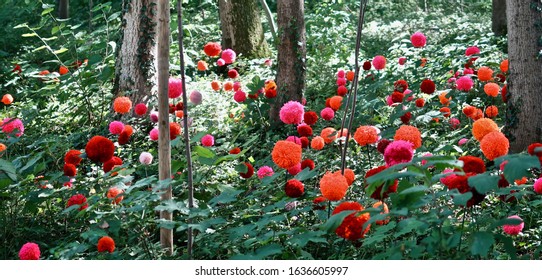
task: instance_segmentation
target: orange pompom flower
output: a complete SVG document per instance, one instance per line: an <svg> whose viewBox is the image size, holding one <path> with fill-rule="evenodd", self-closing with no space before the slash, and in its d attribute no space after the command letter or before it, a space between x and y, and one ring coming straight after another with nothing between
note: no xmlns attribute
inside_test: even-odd
<svg viewBox="0 0 542 280"><path fill-rule="evenodd" d="M485 66L478 68L478 79L481 81L488 81L492 80L493 74L493 70L490 68Z"/></svg>
<svg viewBox="0 0 542 280"><path fill-rule="evenodd" d="M323 139L326 144L330 144L331 143L337 138L337 134L335 129L330 127L327 127L322 130L320 135Z"/></svg>
<svg viewBox="0 0 542 280"><path fill-rule="evenodd" d="M378 201L372 205L372 207L377 209L381 207L382 204L382 212L381 210L380 214L388 214L389 212L389 210L387 204L382 202L383 201ZM389 217L383 220L377 220L376 223L378 225L384 225L388 223L389 221Z"/></svg>
<svg viewBox="0 0 542 280"><path fill-rule="evenodd" d="M483 137L483 138L480 142L480 147L484 156L490 160L493 160L498 157L508 154L509 148L509 141L504 134L499 131L492 131Z"/></svg>
<svg viewBox="0 0 542 280"><path fill-rule="evenodd" d="M1 143L0 144L0 153L5 152L3 151L7 150L7 146L5 144Z"/></svg>
<svg viewBox="0 0 542 280"><path fill-rule="evenodd" d="M421 134L420 132L416 127L408 125L402 125L396 132L394 138L394 140L402 140L407 141L413 144L413 149L417 149L417 148L421 147L422 140L421 138Z"/></svg>
<svg viewBox="0 0 542 280"><path fill-rule="evenodd" d="M221 83L219 81L215 80L211 82L211 86L214 91L220 91L221 85Z"/></svg>
<svg viewBox="0 0 542 280"><path fill-rule="evenodd" d="M11 94L5 94L2 98L1 102L6 105L10 105L14 100L14 99Z"/></svg>
<svg viewBox="0 0 542 280"><path fill-rule="evenodd" d="M104 252L109 251L107 252L112 253L115 249L115 244L114 240L111 237L107 236L106 236L99 238L97 246L98 252Z"/></svg>
<svg viewBox="0 0 542 280"><path fill-rule="evenodd" d="M355 212L345 217L342 222L336 230L336 234L341 237L351 241L355 241L364 237L364 236L370 229L370 225L367 225L364 230L365 223L371 218L369 213L358 214L365 209L357 202L343 202L335 208L332 214L333 216L343 211L350 211L354 210Z"/></svg>
<svg viewBox="0 0 542 280"><path fill-rule="evenodd" d="M118 97L114 100L113 107L114 111L120 114L124 114L129 112L132 106L132 102L131 101L128 97Z"/></svg>
<svg viewBox="0 0 542 280"><path fill-rule="evenodd" d="M276 143L272 151L272 159L276 165L282 168L287 169L292 167L296 165L301 162L302 156L302 146L290 141L281 140Z"/></svg>
<svg viewBox="0 0 542 280"><path fill-rule="evenodd" d="M499 111L498 112L498 108L494 105L490 105L492 106L488 106L485 111L486 116L490 118L493 118L497 116Z"/></svg>
<svg viewBox="0 0 542 280"><path fill-rule="evenodd" d="M442 113L444 117L450 117L451 113L451 112L450 108L446 107L443 107L438 110Z"/></svg>
<svg viewBox="0 0 542 280"><path fill-rule="evenodd" d="M322 150L325 145L324 139L318 135L311 140L311 148L317 150Z"/></svg>
<svg viewBox="0 0 542 280"><path fill-rule="evenodd" d="M442 105L447 106L449 105L451 100L452 100L452 97L447 98L447 96L446 98L447 92L443 92L441 93L440 93L438 97L439 97L439 100Z"/></svg>
<svg viewBox="0 0 542 280"><path fill-rule="evenodd" d="M339 110L342 104L343 97L339 96L334 96L330 98L329 103L330 107L335 111Z"/></svg>
<svg viewBox="0 0 542 280"><path fill-rule="evenodd" d="M199 60L197 64L197 69L200 71L204 71L208 70L208 66L207 62L203 61L204 60Z"/></svg>
<svg viewBox="0 0 542 280"><path fill-rule="evenodd" d="M494 97L498 96L498 95L500 91L500 87L498 84L490 82L484 85L484 92L489 96Z"/></svg>
<svg viewBox="0 0 542 280"><path fill-rule="evenodd" d="M344 176L339 173L332 173L328 172L320 179L320 190L323 196L327 199L331 201L337 201L343 199L346 193L348 188L348 184L347 180Z"/></svg>
<svg viewBox="0 0 542 280"><path fill-rule="evenodd" d="M501 72L505 73L508 72L509 67L509 63L508 59L506 59L501 62L500 67Z"/></svg>
<svg viewBox="0 0 542 280"><path fill-rule="evenodd" d="M59 71L58 71L60 75L64 75L68 73L69 71L69 70L66 66L62 65L59 67Z"/></svg>
<svg viewBox="0 0 542 280"><path fill-rule="evenodd" d="M379 139L379 134L378 136L379 131L376 127L372 126L361 126L356 129L356 131L354 135L354 139L359 145L364 146L377 143Z"/></svg>
<svg viewBox="0 0 542 280"><path fill-rule="evenodd" d="M226 81L223 85L223 89L226 91L230 91L233 90L234 85L233 82L229 81L227 83Z"/></svg>
<svg viewBox="0 0 542 280"><path fill-rule="evenodd" d="M349 81L353 81L355 76L355 72L350 70L346 72L346 79Z"/></svg>
<svg viewBox="0 0 542 280"><path fill-rule="evenodd" d="M124 193L124 191L115 187L111 187L110 189L109 187L107 194L107 198L113 200L113 204L119 204L123 199L123 195L120 194Z"/></svg>
<svg viewBox="0 0 542 280"><path fill-rule="evenodd" d="M473 123L472 132L473 136L479 141L480 141L488 134L495 131L499 131L498 125L492 120L488 118L480 118Z"/></svg>
<svg viewBox="0 0 542 280"><path fill-rule="evenodd" d="M355 179L355 175L352 169L345 169L344 171L344 175L343 175L347 181L349 187L350 186L353 184L353 183ZM339 170L334 173L342 174L341 173L341 171Z"/></svg>

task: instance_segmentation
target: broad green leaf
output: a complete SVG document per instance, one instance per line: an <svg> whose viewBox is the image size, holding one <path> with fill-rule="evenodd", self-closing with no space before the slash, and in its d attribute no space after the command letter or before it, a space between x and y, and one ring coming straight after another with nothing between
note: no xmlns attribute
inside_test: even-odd
<svg viewBox="0 0 542 280"><path fill-rule="evenodd" d="M508 182L513 182L518 179L525 177L532 177L532 174L528 170L532 168L540 168L540 163L537 157L533 156L523 155L513 155L509 156L500 158L508 161L504 169L504 176ZM496 159L496 165L498 164Z"/></svg>
<svg viewBox="0 0 542 280"><path fill-rule="evenodd" d="M476 190L477 192L481 194L485 194L493 190L499 189L498 188L498 183L500 178L498 176L494 176L487 174L483 173L485 174L479 174L468 178L468 182L469 186L473 186Z"/></svg>
<svg viewBox="0 0 542 280"><path fill-rule="evenodd" d="M215 197L209 201L209 204L214 206L215 205L221 203L219 204L224 204L238 200L237 199L237 195L238 195L244 191L240 190L237 190L233 188L228 187L223 190L221 194Z"/></svg>
<svg viewBox="0 0 542 280"><path fill-rule="evenodd" d="M318 172L316 168L312 170L308 169L310 168L306 168L303 170L294 177L296 179L300 181L308 180L309 179L313 178L318 175Z"/></svg>
<svg viewBox="0 0 542 280"><path fill-rule="evenodd" d="M16 182L17 180L17 175L16 170L13 164L12 163L2 159L0 159L0 171L3 171L12 181Z"/></svg>
<svg viewBox="0 0 542 280"><path fill-rule="evenodd" d="M487 257L489 250L494 243L494 236L492 233L486 232L475 232L472 237L473 239L471 249L471 253L474 255L479 255L483 257Z"/></svg>
<svg viewBox="0 0 542 280"><path fill-rule="evenodd" d="M212 158L215 156L214 152L209 149L200 146L196 146L195 148L194 146L194 151L198 156L208 158ZM214 164L214 161L213 162Z"/></svg>
<svg viewBox="0 0 542 280"><path fill-rule="evenodd" d="M471 199L473 195L471 192L467 192L463 194L454 194L453 196L453 200L455 205L464 206L466 206L469 199Z"/></svg>

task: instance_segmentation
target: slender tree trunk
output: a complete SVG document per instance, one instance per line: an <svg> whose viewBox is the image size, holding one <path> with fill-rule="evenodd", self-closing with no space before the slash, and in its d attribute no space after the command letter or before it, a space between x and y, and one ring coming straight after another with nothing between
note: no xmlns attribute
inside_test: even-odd
<svg viewBox="0 0 542 280"><path fill-rule="evenodd" d="M510 96L506 115L507 129L511 143L511 152L520 152L526 149L530 143L542 142L542 119L539 115L542 110L542 80L540 76L542 72L542 61L539 55L541 48L539 43L542 33L539 26L542 17L542 13L535 9L540 5L539 0L507 0L509 65L508 90Z"/></svg>
<svg viewBox="0 0 542 280"><path fill-rule="evenodd" d="M158 53L157 51L158 87L159 135L159 180L167 180L171 178L171 152L170 141L169 118L169 110L168 87L169 73L170 27L170 15L169 0L158 0L157 16L158 20L157 32L158 34L157 41ZM160 241L162 246L168 255L172 255L173 251L173 234L172 229L160 228ZM161 198L162 201L172 200L172 190L171 185L168 185ZM160 211L160 218L170 221L172 220L172 213L167 211Z"/></svg>
<svg viewBox="0 0 542 280"><path fill-rule="evenodd" d="M129 96L134 104L147 101L152 94L156 92L153 81L156 81L156 59L155 55L156 29L156 13L155 0L125 0L123 3L123 31L116 64L116 73L114 90L114 95L124 95Z"/></svg>
<svg viewBox="0 0 542 280"><path fill-rule="evenodd" d="M69 0L59 0L58 13L58 17L61 19L65 19L69 18Z"/></svg>
<svg viewBox="0 0 542 280"><path fill-rule="evenodd" d="M278 56L277 87L277 96L270 110L270 116L272 123L280 123L279 112L283 104L292 100L301 101L303 97L303 93L305 85L305 68L306 46L304 15L304 5L303 0L278 0L277 5L278 25L279 33Z"/></svg>
<svg viewBox="0 0 542 280"><path fill-rule="evenodd" d="M265 39L260 17L260 11L258 6L256 0L219 0L219 6L222 36L222 45L223 49L229 48L247 57L265 57L271 54Z"/></svg>
<svg viewBox="0 0 542 280"><path fill-rule="evenodd" d="M270 9L265 0L260 0L260 4L261 4L267 18L270 30L274 39L276 39L277 34L276 33L276 27L274 19Z"/></svg>
<svg viewBox="0 0 542 280"><path fill-rule="evenodd" d="M497 36L501 36L506 35L507 31L507 27L506 6L506 0L492 0L492 29L493 33Z"/></svg>

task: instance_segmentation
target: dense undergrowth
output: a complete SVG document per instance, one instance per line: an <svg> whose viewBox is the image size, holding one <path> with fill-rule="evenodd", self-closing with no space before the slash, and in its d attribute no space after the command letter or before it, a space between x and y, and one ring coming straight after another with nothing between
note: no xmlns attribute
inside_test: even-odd
<svg viewBox="0 0 542 280"><path fill-rule="evenodd" d="M220 41L217 6L210 1L187 4L185 30L189 102L189 130L192 138L196 208L187 208L186 161L181 136L172 140L172 179L161 183L157 178L157 142L152 140L155 103L147 103L148 112L121 117L112 92L121 14L119 3L106 2L94 5L90 19L83 11L66 21L56 19L50 1L39 1L22 10L13 0L2 8L21 16L4 24L14 31L1 41L0 80L2 93L13 96L2 105L3 133L0 141L6 145L0 160L0 259L16 259L21 246L29 241L39 245L42 259L186 259L186 228L195 229L194 259L538 259L541 231L539 190L533 188L540 169L539 159L526 153L511 156L499 132L505 116L506 40L490 34L490 3L483 1L451 6L448 1L432 1L426 12L417 1L403 1L399 4L370 0L362 39L360 86L345 165L356 177L342 196L325 189L340 189L342 175L333 179L331 187L323 178L340 169L344 140L339 133L348 98L342 87L351 87L357 19L357 1L310 1L306 8L307 40L307 86L303 110L315 112L319 119L300 129L293 124L273 128L269 122L269 106L273 100L276 65L266 59L247 60L241 55L228 68L237 70L240 76L233 78L217 73L216 58L207 56L202 49L207 43ZM271 152L286 139L303 142L303 171L297 163L287 167ZM121 162L101 163L88 154L90 139L99 134L115 142L114 154ZM159 246L159 226L175 229L175 251L173 257L167 257ZM70 150L82 151L82 162L66 168L65 154ZM172 184L175 199L161 204L159 195L165 185ZM178 44L172 43L172 76L179 76ZM411 35L420 30L428 40L423 47L414 47ZM164 209L175 213L173 222L158 220L156 212ZM20 118L25 129L5 130L14 123L4 118ZM386 149L384 139L398 143L399 156ZM171 122L181 124L179 108L172 109ZM98 252L113 249L103 237L110 236L116 245L112 253ZM486 123L484 133L474 123L483 116ZM129 137L125 127L112 122L120 120L134 129ZM298 154L297 148L287 148L284 158ZM206 61L209 68L199 72L198 61ZM390 212L372 205L382 200ZM85 5L75 1L74 10L84 11ZM522 231L517 221L507 217L520 215ZM483 140L490 132L496 141ZM213 90L211 81L220 86Z"/></svg>

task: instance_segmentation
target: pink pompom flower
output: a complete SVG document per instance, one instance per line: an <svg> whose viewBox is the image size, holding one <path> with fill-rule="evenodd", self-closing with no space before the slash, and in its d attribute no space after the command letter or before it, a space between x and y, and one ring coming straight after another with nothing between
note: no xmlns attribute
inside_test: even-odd
<svg viewBox="0 0 542 280"><path fill-rule="evenodd" d="M335 115L335 114L334 110L328 107L326 107L320 112L321 118L328 121L333 119Z"/></svg>
<svg viewBox="0 0 542 280"><path fill-rule="evenodd" d="M112 121L109 125L109 130L111 134L118 135L123 131L125 126L122 122L118 121Z"/></svg>
<svg viewBox="0 0 542 280"><path fill-rule="evenodd" d="M463 138L459 140L458 143L459 146L462 146L468 142L468 139L467 138Z"/></svg>
<svg viewBox="0 0 542 280"><path fill-rule="evenodd" d="M476 54L480 54L480 50L479 48L475 46L471 46L466 49L465 54L467 56L471 56Z"/></svg>
<svg viewBox="0 0 542 280"><path fill-rule="evenodd" d="M506 234L513 235L517 235L522 231L524 227L524 223L522 219L518 216L516 215L512 215L514 216L510 216L506 219L510 219L519 220L520 222L520 224L507 224L503 225L503 230Z"/></svg>
<svg viewBox="0 0 542 280"><path fill-rule="evenodd" d="M220 58L221 59L218 59L216 63L218 67L219 66L224 66L226 63L224 59Z"/></svg>
<svg viewBox="0 0 542 280"><path fill-rule="evenodd" d="M304 106L300 103L296 101L289 101L283 105L279 113L280 118L283 123L288 124L299 124L303 121L304 111Z"/></svg>
<svg viewBox="0 0 542 280"><path fill-rule="evenodd" d="M426 44L426 37L423 33L419 32L415 32L415 33L411 35L410 39L412 44L415 48L421 48L425 46Z"/></svg>
<svg viewBox="0 0 542 280"><path fill-rule="evenodd" d="M398 164L402 163L406 163L411 161L413 157L413 144L410 142L402 140L397 140L390 143L386 148L384 154L384 159L388 167Z"/></svg>
<svg viewBox="0 0 542 280"><path fill-rule="evenodd" d="M301 163L299 163L287 169L288 173L293 176L294 176L301 172L302 171L301 167Z"/></svg>
<svg viewBox="0 0 542 280"><path fill-rule="evenodd" d="M407 59L406 57L400 57L398 60L399 65L404 65L406 63Z"/></svg>
<svg viewBox="0 0 542 280"><path fill-rule="evenodd" d="M273 176L274 174L274 172L272 168L268 166L263 166L257 170L257 175L259 179L263 179L265 177Z"/></svg>
<svg viewBox="0 0 542 280"><path fill-rule="evenodd" d="M230 64L234 62L235 62L236 58L236 52L231 49L226 49L225 51L224 49L221 55L221 59L223 59L226 64Z"/></svg>
<svg viewBox="0 0 542 280"><path fill-rule="evenodd" d="M158 140L159 136L159 132L158 128L154 128L150 131L149 135L151 140L156 141Z"/></svg>
<svg viewBox="0 0 542 280"><path fill-rule="evenodd" d="M235 92L234 96L234 100L239 103L241 103L245 101L246 99L246 93L241 90L239 90Z"/></svg>
<svg viewBox="0 0 542 280"><path fill-rule="evenodd" d="M189 98L190 100L193 104L197 105L201 104L202 100L202 95L199 91L195 90L193 91L192 91Z"/></svg>
<svg viewBox="0 0 542 280"><path fill-rule="evenodd" d="M19 252L19 258L22 260L39 260L41 252L40 251L38 244L30 242L24 244L21 248Z"/></svg>
<svg viewBox="0 0 542 280"><path fill-rule="evenodd" d="M168 97L171 98L176 98L180 97L183 91L182 90L182 80L177 78L170 77L168 83Z"/></svg>
<svg viewBox="0 0 542 280"><path fill-rule="evenodd" d="M471 78L467 76L463 76L456 80L456 87L457 89L462 91L467 92L471 90L474 84Z"/></svg>
<svg viewBox="0 0 542 280"><path fill-rule="evenodd" d="M538 178L534 183L534 191L538 194L542 194L542 178Z"/></svg>
<svg viewBox="0 0 542 280"><path fill-rule="evenodd" d="M210 147L214 145L214 137L212 135L208 134L204 136L203 136L201 140L202 145L206 147Z"/></svg>
<svg viewBox="0 0 542 280"><path fill-rule="evenodd" d="M150 165L152 163L153 157L151 153L147 152L142 152L139 157L139 162L145 165Z"/></svg>
<svg viewBox="0 0 542 280"><path fill-rule="evenodd" d="M286 142L287 141L293 142L299 145L302 145L301 139L299 137L295 136L289 136L286 138Z"/></svg>
<svg viewBox="0 0 542 280"><path fill-rule="evenodd" d="M6 118L1 122L0 127L1 127L3 132L7 134L11 133L16 132L15 136L18 137L22 136L24 132L24 126L21 120L20 119Z"/></svg>
<svg viewBox="0 0 542 280"><path fill-rule="evenodd" d="M378 55L373 58L372 63L375 69L377 70L381 70L385 68L386 64L386 59L385 57L381 55Z"/></svg>

